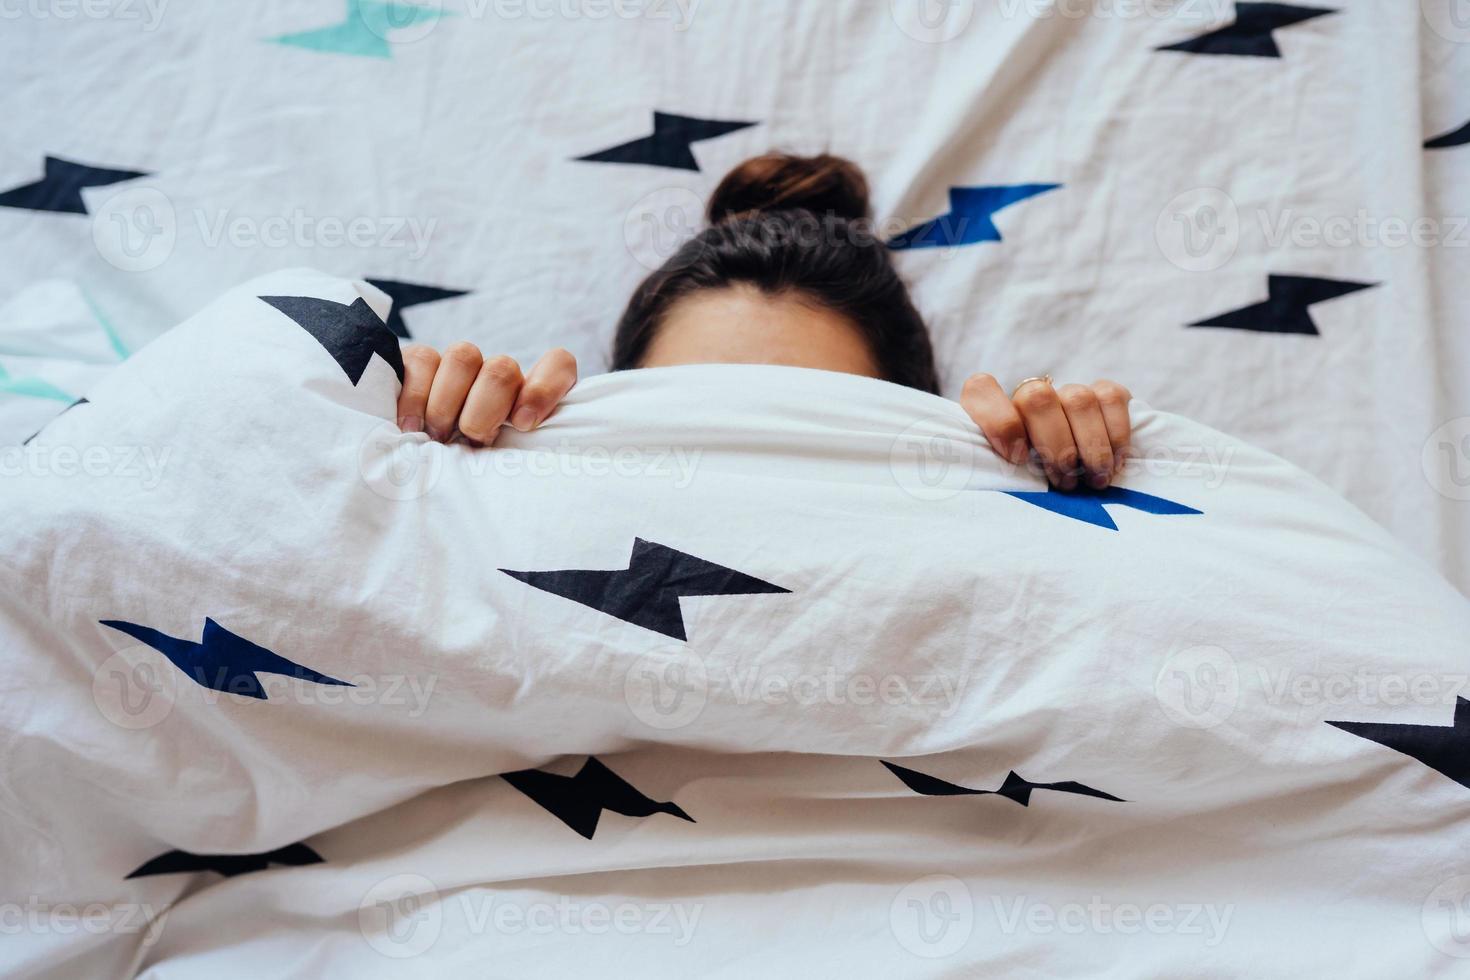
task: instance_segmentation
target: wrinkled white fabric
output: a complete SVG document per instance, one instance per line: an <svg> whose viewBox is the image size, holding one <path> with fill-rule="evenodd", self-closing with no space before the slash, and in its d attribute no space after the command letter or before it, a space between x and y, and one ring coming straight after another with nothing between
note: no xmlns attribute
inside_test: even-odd
<svg viewBox="0 0 1470 980"><path fill-rule="evenodd" d="M969 372L990 371L1007 384L1045 372L1083 383L1115 377L1151 403L1258 443L1329 483L1466 591L1470 583L1470 314L1464 282L1470 147L1425 150L1422 143L1470 122L1470 29L1460 0L1298 2L1337 12L1274 32L1281 58L1210 56L1159 50L1233 22L1232 0L738 0L431 0L197 3L17 1L7 7L0 43L6 138L0 150L0 189L37 180L45 154L150 176L82 191L90 216L0 210L0 302L23 304L0 322L0 346L18 319L46 321L34 283L63 278L85 292L133 349L246 279L294 265L470 292L413 308L404 318L414 336L440 346L463 338L530 362L555 345L575 352L586 377L603 369L617 315L637 282L700 224L700 207L730 167L769 148L845 154L869 171L878 223L886 236L945 214L952 186L1061 184L994 216L1002 241L897 256L936 337L946 394L956 395ZM1318 338L1185 326L1265 299L1271 273L1381 284L1313 308ZM654 110L759 125L692 146L700 171L579 162L577 158L649 135ZM271 39L351 23L352 8L389 10L383 58L311 49ZM0 437L20 441L36 427L8 413L0 391ZM412 7L445 13L420 22Z"/></svg>
<svg viewBox="0 0 1470 980"><path fill-rule="evenodd" d="M191 977L699 975L1012 976L1452 976L1470 953L1456 917L1470 827L1470 789L1417 760L1326 722L1452 725L1470 613L1454 588L1322 484L1274 456L1200 425L1135 403L1137 454L1121 486L1201 512L1171 515L1109 504L1114 529L1035 505L1044 482L997 460L956 403L869 379L785 367L701 366L622 373L585 380L544 426L483 451L432 444L391 426L398 379L376 355L355 387L324 346L258 296L311 296L388 311L382 294L363 284L298 270L241 286L138 354L32 441L27 472L7 481L0 537L0 856L6 975ZM639 538L789 590L682 599L683 642L502 572L626 568ZM261 673L264 700L211 690L104 619L198 642L206 620L351 688ZM498 775L531 767L571 776L592 757L653 801L689 815L603 813L589 840ZM323 861L224 878L210 871L126 878L162 853L256 854L304 841ZM1011 772L1034 783L1077 782L1114 798L1037 788L1025 806L1001 795L920 796L884 762L974 790L1000 790ZM107 463L96 472L62 473L67 453ZM96 928L57 926L92 905Z"/></svg>

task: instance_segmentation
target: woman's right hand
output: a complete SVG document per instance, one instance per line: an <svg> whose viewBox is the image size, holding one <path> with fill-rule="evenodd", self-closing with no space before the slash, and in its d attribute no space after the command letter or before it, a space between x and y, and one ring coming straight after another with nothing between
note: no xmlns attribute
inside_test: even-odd
<svg viewBox="0 0 1470 980"><path fill-rule="evenodd" d="M1014 465L1023 465L1033 451L1044 467L1049 484L1068 492L1077 490L1083 478L1094 491L1108 487L1120 472L1128 452L1132 426L1129 407L1132 396L1128 389L1112 381L1102 380L1090 386L1071 384L1054 390L1050 377L1028 379L1009 396L992 375L978 374L968 378L959 401L980 428L996 452Z"/></svg>
<svg viewBox="0 0 1470 980"><path fill-rule="evenodd" d="M417 344L403 349L404 379L397 409L399 427L405 432L426 432L434 441L449 442L457 432L473 444L491 446L505 423L523 432L532 430L546 419L578 380L575 358L563 348L550 351L524 376L518 363L506 355L486 359L475 345L461 341L446 348L442 354L430 347Z"/></svg>

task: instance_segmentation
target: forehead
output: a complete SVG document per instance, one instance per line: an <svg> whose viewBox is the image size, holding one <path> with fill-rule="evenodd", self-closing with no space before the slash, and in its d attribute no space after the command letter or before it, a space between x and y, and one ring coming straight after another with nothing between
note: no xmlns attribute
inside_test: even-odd
<svg viewBox="0 0 1470 980"><path fill-rule="evenodd" d="M797 330L810 330L857 333L857 325L847 317L795 291L770 294L748 285L736 285L727 288L704 290L684 297L671 306L664 317L664 327L717 329L738 326L747 331L767 329L787 333Z"/></svg>
<svg viewBox="0 0 1470 980"><path fill-rule="evenodd" d="M782 364L815 367L877 376L875 361L858 325L845 315L822 306L797 292L770 294L751 286L738 286L700 291L676 301L666 313L644 361L651 366L659 364L714 362Z"/></svg>

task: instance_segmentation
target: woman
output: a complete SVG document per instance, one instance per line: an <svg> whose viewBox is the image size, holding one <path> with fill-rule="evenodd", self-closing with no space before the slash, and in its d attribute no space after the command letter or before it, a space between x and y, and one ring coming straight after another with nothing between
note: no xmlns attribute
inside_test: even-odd
<svg viewBox="0 0 1470 980"><path fill-rule="evenodd" d="M709 202L709 225L637 288L616 330L612 370L704 363L776 364L858 374L938 393L930 337L883 245L871 232L867 180L853 163L828 155L806 158L771 153L742 163L723 180ZM1097 490L1109 486L1130 440L1129 391L1110 381L1053 388L1049 378L1028 378L1008 397L993 376L976 373L965 382L960 402L998 453L1018 466L1034 451L1053 486L1072 491L1083 481ZM550 351L524 377L517 362L505 356L486 359L474 345L459 342L441 354L421 345L405 350L405 380L398 408L400 427L446 441L458 433L474 443L490 446L503 424L526 432L543 422L577 381L577 365L566 350Z"/></svg>

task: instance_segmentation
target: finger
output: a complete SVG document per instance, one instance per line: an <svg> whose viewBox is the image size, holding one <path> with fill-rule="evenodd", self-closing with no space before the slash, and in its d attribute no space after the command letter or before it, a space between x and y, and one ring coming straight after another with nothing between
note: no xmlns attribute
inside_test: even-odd
<svg viewBox="0 0 1470 980"><path fill-rule="evenodd" d="M1095 489L1104 489L1111 482L1114 465L1112 446L1097 396L1090 387L1075 384L1065 386L1058 392L1088 484Z"/></svg>
<svg viewBox="0 0 1470 980"><path fill-rule="evenodd" d="M1070 426L1055 389L1050 384L1037 381L1026 385L1017 392L1014 403L1021 416L1031 442L1046 469L1048 481L1061 489L1071 490L1076 488L1077 451Z"/></svg>
<svg viewBox="0 0 1470 980"><path fill-rule="evenodd" d="M510 416L511 424L520 431L530 431L546 419L577 382L577 366L574 356L566 350L558 348L549 352L538 361L526 378Z"/></svg>
<svg viewBox="0 0 1470 980"><path fill-rule="evenodd" d="M481 353L473 344L463 342L452 345L446 349L433 381L426 409L426 429L430 437L438 441L447 441L453 434L466 397L480 370L483 360Z"/></svg>
<svg viewBox="0 0 1470 980"><path fill-rule="evenodd" d="M461 433L470 440L484 446L492 445L509 414L522 386L522 375L518 362L507 356L498 356L485 361L467 397L458 423Z"/></svg>
<svg viewBox="0 0 1470 980"><path fill-rule="evenodd" d="M1092 388L1098 399L1107 429L1117 467L1121 467L1131 444L1131 420L1129 404L1133 396L1127 388L1115 382L1104 380L1095 383Z"/></svg>
<svg viewBox="0 0 1470 980"><path fill-rule="evenodd" d="M1030 449L1025 425L1019 413L996 379L989 374L976 374L967 379L961 394L960 403L985 436L994 450L1014 465L1020 465L1025 462Z"/></svg>
<svg viewBox="0 0 1470 980"><path fill-rule="evenodd" d="M398 426L401 430L408 433L424 431L427 407L431 386L440 363L440 355L432 348L422 345L412 345L403 351L404 377L397 407Z"/></svg>

